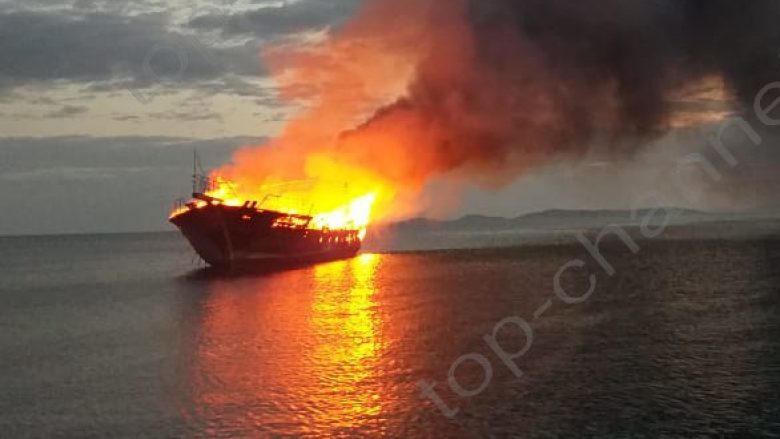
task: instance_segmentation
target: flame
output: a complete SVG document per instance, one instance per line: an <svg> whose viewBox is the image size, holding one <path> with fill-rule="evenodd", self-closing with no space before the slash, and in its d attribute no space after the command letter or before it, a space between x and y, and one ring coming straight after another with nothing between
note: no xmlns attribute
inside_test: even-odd
<svg viewBox="0 0 780 439"><path fill-rule="evenodd" d="M206 195L215 199L218 204L237 207L256 202L257 208L311 217L308 228L320 230L358 230L360 239L365 237L367 229L376 213L387 209L395 193L391 184L370 171L339 162L337 156L325 154L313 154L306 158L305 178L301 180L290 180L271 173L265 174L245 171L237 172L228 168L215 171L211 176L211 186ZM172 217L188 210L185 206L174 211ZM200 208L209 203L203 203L193 207Z"/></svg>
<svg viewBox="0 0 780 439"><path fill-rule="evenodd" d="M361 230L361 239L364 238L365 232L370 222L372 207L376 199L376 194L368 194L352 201L347 205L330 212L322 213L315 215L312 223L315 228L324 229L340 229Z"/></svg>
<svg viewBox="0 0 780 439"><path fill-rule="evenodd" d="M200 200L194 200L186 204L182 202L178 202L174 207L170 215L169 214L169 219L172 219L189 211L193 209L200 209L208 205L208 203L204 201Z"/></svg>
<svg viewBox="0 0 780 439"><path fill-rule="evenodd" d="M252 203L256 203L258 209L272 210L293 215L309 216L308 228L318 230L358 230L360 239L364 239L372 217L372 212L381 191L377 190L353 198L348 191L340 191L329 188L327 184L312 182L300 182L303 188L286 189L280 194L273 191L281 185L268 183L255 188L241 186L234 181L215 175L210 189L204 194L214 199L214 203L227 206L238 207ZM175 206L170 216L171 219L189 211L206 207L210 203L200 200L194 200L188 203ZM286 185L293 185L297 182L287 182Z"/></svg>

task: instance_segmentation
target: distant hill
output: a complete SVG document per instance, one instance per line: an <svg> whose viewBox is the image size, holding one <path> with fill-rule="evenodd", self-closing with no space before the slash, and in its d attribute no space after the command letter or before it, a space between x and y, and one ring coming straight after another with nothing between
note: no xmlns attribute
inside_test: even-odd
<svg viewBox="0 0 780 439"><path fill-rule="evenodd" d="M647 218L653 218L652 224L658 226L666 218L660 213L651 217L652 209L642 209L633 213L628 210L551 210L533 213L513 218L508 218L478 215L469 215L458 219L441 221L422 218L415 218L370 229L364 248L370 251L408 251L471 248L486 248L531 245L546 245L575 242L576 232L585 231L594 232L612 223L625 227L629 233L638 233L637 227ZM666 208L674 214L668 225L677 226L666 230L665 237L746 236L745 233L774 233L778 228L780 212L769 212L713 213L686 209Z"/></svg>
<svg viewBox="0 0 780 439"><path fill-rule="evenodd" d="M547 229L589 227L611 224L638 224L652 213L652 209L642 209L635 212L627 210L569 210L555 209L523 215L515 218L511 218L477 215L469 215L453 220L435 220L423 218L416 218L391 224L390 228L400 231L433 231L437 230L448 231L538 229ZM719 217L718 215L689 209L666 208L674 214L674 222L689 222L702 221Z"/></svg>

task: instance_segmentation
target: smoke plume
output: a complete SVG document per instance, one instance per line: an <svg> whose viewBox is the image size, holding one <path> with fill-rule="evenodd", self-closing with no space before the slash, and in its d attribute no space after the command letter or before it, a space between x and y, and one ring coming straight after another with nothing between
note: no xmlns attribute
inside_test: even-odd
<svg viewBox="0 0 780 439"><path fill-rule="evenodd" d="M576 0L368 0L348 23L328 37L307 44L281 45L268 50L264 57L274 70L283 98L302 104L303 109L270 145L242 150L225 173L247 185L273 178L307 177L342 178L345 169L379 179L397 190L414 192L435 176L456 174L487 185L499 185L510 181L529 168L563 157L577 157L595 149L618 155L629 154L675 125L672 98L687 88L714 81L723 87L719 92L733 99L736 110L751 103L760 88L780 77L780 3L775 0Z"/></svg>

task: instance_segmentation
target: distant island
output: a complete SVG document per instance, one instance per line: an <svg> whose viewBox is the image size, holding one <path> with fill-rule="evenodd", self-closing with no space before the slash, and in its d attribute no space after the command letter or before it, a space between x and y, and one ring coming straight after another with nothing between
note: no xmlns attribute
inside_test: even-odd
<svg viewBox="0 0 780 439"><path fill-rule="evenodd" d="M578 227L593 227L609 224L639 224L645 218L653 216L661 218L668 213L673 217L672 222L677 223L685 223L712 220L719 220L741 214L734 214L712 213L690 209L670 208L662 208L657 211L648 208L635 211L625 210L575 210L555 209L532 213L512 218L480 215L469 215L453 220L436 220L424 218L415 218L386 225L386 227L400 231L427 231L440 230L455 231L486 230L551 229Z"/></svg>
<svg viewBox="0 0 780 439"><path fill-rule="evenodd" d="M620 225L633 234L643 221L652 220L647 224L657 227L667 221L670 228L664 235L669 238L690 235L692 228L699 230L699 234L710 234L717 236L731 233L732 228L727 225L749 222L768 223L766 227L756 225L755 230L759 233L765 230L776 230L778 212L760 211L728 212L708 212L690 209L674 208L653 209L647 208L636 210L575 210L555 209L532 213L512 218L480 215L469 215L450 220L439 220L424 218L414 218L402 221L377 225L369 230L366 248L370 250L404 250L511 246L538 243L571 242L578 231L586 233L596 231L608 225ZM686 231L674 230L674 226L682 226ZM698 225L713 225L705 228Z"/></svg>

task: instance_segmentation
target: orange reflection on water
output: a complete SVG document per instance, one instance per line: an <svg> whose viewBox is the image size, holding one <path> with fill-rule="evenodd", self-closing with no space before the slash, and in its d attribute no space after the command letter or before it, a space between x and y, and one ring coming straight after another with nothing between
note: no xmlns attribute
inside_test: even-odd
<svg viewBox="0 0 780 439"><path fill-rule="evenodd" d="M377 291L376 276L383 257L376 255L364 255L351 260L339 261L261 278L228 280L213 283L203 304L199 323L192 329L194 342L189 377L192 393L189 421L197 429L211 436L229 435L247 437L289 435L329 436L343 434L376 432L384 398L377 363L383 348L382 323L375 298Z"/></svg>
<svg viewBox="0 0 780 439"><path fill-rule="evenodd" d="M311 356L311 374L319 377L319 385L325 392L318 395L317 405L321 408L315 415L316 424L329 425L338 428L353 428L370 421L380 414L382 400L375 375L378 351L382 348L377 306L374 300L376 270L380 260L379 255L363 255L353 260L318 266L315 271L317 286L312 306L313 311L311 321L312 331L319 336L319 342ZM332 371L323 375L318 373L322 371Z"/></svg>

